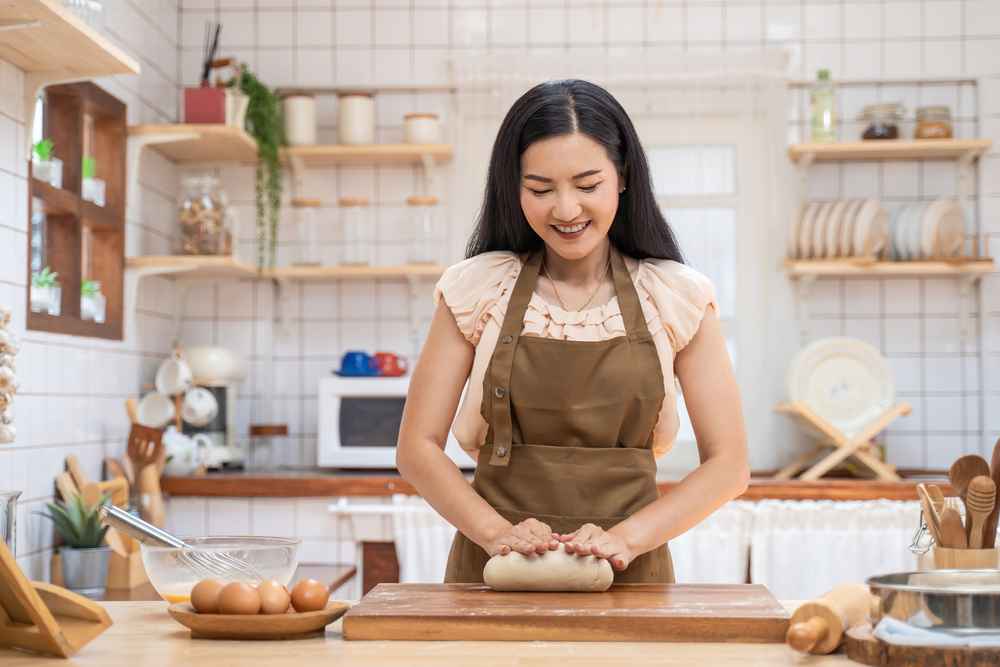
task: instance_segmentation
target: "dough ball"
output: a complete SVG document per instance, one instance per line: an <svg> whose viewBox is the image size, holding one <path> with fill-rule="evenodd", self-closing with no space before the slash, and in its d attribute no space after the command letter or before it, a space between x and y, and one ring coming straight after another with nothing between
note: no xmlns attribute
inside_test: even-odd
<svg viewBox="0 0 1000 667"><path fill-rule="evenodd" d="M607 590L613 582L614 575L610 563L605 559L591 555L583 557L566 553L564 544L560 544L556 550L548 551L541 556L527 557L517 552L493 556L486 564L483 575L484 581L490 588L500 591L581 592L599 592Z"/></svg>

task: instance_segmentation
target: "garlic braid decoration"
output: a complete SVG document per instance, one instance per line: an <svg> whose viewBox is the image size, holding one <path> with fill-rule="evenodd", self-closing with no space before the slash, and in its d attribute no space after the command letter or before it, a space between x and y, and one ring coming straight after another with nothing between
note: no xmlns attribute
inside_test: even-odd
<svg viewBox="0 0 1000 667"><path fill-rule="evenodd" d="M16 372L14 358L18 350L13 334L8 331L8 327L11 321L11 312L9 308L0 305L0 444L15 442L16 430L13 424L13 419L9 412L17 387Z"/></svg>

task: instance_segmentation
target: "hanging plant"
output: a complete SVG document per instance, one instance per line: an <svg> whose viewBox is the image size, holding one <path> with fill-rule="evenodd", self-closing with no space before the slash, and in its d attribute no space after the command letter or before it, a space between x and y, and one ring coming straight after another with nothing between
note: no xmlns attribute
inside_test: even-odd
<svg viewBox="0 0 1000 667"><path fill-rule="evenodd" d="M280 100L274 92L261 82L242 64L236 78L227 85L235 87L249 98L245 130L255 139L258 149L258 160L256 168L256 219L257 269L274 268L282 192L282 178L280 158L280 148L284 143L283 124Z"/></svg>

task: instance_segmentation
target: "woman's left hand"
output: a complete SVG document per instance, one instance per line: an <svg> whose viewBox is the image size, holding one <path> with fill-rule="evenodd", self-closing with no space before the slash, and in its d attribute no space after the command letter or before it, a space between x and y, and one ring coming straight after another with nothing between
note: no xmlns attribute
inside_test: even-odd
<svg viewBox="0 0 1000 667"><path fill-rule="evenodd" d="M588 523L571 533L558 535L557 539L565 545L565 552L582 556L592 555L609 560L614 569L621 571L626 569L635 556L629 548L623 538L596 525Z"/></svg>

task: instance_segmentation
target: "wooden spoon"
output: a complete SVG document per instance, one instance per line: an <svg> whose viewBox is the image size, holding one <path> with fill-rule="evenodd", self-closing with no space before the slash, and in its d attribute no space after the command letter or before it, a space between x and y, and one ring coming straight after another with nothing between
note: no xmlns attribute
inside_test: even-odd
<svg viewBox="0 0 1000 667"><path fill-rule="evenodd" d="M924 520L935 542L940 545L943 545L943 538L941 528L939 515L926 485L922 483L918 483L916 487L924 516Z"/></svg>
<svg viewBox="0 0 1000 667"><path fill-rule="evenodd" d="M956 493L964 499L966 495L966 491L969 484L974 477L981 476L990 476L990 468L986 461L981 456L973 454L960 457L950 467L948 476L951 484Z"/></svg>
<svg viewBox="0 0 1000 667"><path fill-rule="evenodd" d="M987 517L994 510L997 486L989 476L977 476L971 480L968 487L966 499L966 505L968 516L969 542L969 548L974 549L983 548L983 529Z"/></svg>
<svg viewBox="0 0 1000 667"><path fill-rule="evenodd" d="M968 543L966 533L958 510L952 507L945 507L940 515L941 547L964 549L968 547Z"/></svg>
<svg viewBox="0 0 1000 667"><path fill-rule="evenodd" d="M987 518L986 525L984 528L983 541L984 547L991 548L996 544L996 534L998 522L1000 518L1000 508L995 504L994 509ZM995 484L1000 488L1000 437L994 445L991 460L991 476Z"/></svg>

